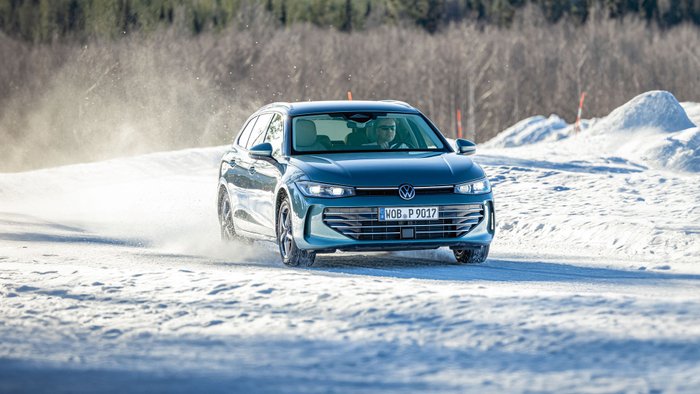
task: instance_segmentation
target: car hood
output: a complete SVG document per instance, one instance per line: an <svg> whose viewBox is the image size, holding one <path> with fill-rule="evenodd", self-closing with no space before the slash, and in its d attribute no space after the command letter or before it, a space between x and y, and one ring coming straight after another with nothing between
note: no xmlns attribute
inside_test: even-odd
<svg viewBox="0 0 700 394"><path fill-rule="evenodd" d="M433 152L383 152L379 153L364 152L360 153L352 153L293 156L289 163L303 171L310 180L326 183L353 186L397 186L406 183L416 186L451 185L466 182L484 177L484 171L469 158L455 153Z"/></svg>

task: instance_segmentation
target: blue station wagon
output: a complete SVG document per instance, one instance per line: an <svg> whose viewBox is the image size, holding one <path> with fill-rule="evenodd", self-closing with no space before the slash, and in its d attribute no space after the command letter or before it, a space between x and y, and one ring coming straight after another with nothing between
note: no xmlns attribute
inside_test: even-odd
<svg viewBox="0 0 700 394"><path fill-rule="evenodd" d="M426 116L408 104L396 101L320 101L316 102L274 103L262 107L248 119L221 161L217 199L221 238L228 241L240 238L271 240L278 244L282 261L289 266L311 266L317 254L339 251L382 251L451 248L458 263L479 263L486 260L495 230L494 202L490 184L482 168L467 156L475 153L475 144L459 138L453 147Z"/></svg>

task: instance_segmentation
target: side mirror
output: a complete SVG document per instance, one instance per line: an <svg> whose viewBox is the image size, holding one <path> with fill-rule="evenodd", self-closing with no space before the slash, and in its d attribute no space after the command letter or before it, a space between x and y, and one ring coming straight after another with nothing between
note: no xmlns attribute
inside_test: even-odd
<svg viewBox="0 0 700 394"><path fill-rule="evenodd" d="M456 141L456 145L458 149L458 153L464 155L472 155L476 153L476 144L473 142L468 140L462 139L457 139Z"/></svg>
<svg viewBox="0 0 700 394"><path fill-rule="evenodd" d="M253 146L249 151L249 156L254 159L262 160L271 159L272 157L272 153L273 149L271 143L264 143Z"/></svg>

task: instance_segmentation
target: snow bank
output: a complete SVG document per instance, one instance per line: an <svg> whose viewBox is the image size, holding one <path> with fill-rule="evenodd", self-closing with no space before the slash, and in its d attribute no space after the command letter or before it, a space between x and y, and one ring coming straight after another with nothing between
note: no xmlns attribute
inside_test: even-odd
<svg viewBox="0 0 700 394"><path fill-rule="evenodd" d="M700 172L700 127L695 127L690 129L676 133L648 146L645 153L647 160L656 162L665 168L670 168L690 172Z"/></svg>
<svg viewBox="0 0 700 394"><path fill-rule="evenodd" d="M483 147L494 148L506 148L532 144L544 141L556 141L568 137L573 129L572 126L556 115L552 115L548 118L538 115L526 119L519 122L499 134L494 138L486 143Z"/></svg>
<svg viewBox="0 0 700 394"><path fill-rule="evenodd" d="M542 149L537 149L541 157L552 157L554 152L559 153L566 152L579 159L592 160L592 157L604 158L614 156L640 165L662 169L689 172L700 172L700 131L689 117L700 120L700 104L688 103L681 105L671 93L664 91L651 91L640 95L614 110L606 117L594 120L582 121L582 132L577 135L572 134L573 127L554 114L548 118L537 116L526 119L507 129L485 144L484 148L514 148L536 144L543 144Z"/></svg>
<svg viewBox="0 0 700 394"><path fill-rule="evenodd" d="M690 102L684 102L680 104L683 107L691 121L696 125L700 126L700 103Z"/></svg>
<svg viewBox="0 0 700 394"><path fill-rule="evenodd" d="M684 130L695 126L688 117L684 109L674 96L666 91L651 91L639 95L615 110L595 124L589 132L596 133L603 133L617 131L641 129L653 129L665 132L674 132Z"/></svg>
<svg viewBox="0 0 700 394"><path fill-rule="evenodd" d="M645 162L653 167L690 172L700 172L700 137L699 130L689 118L684 108L671 93L664 91L652 91L637 96L596 123L588 132L592 135L601 135L602 137L594 140L607 152L616 153Z"/></svg>

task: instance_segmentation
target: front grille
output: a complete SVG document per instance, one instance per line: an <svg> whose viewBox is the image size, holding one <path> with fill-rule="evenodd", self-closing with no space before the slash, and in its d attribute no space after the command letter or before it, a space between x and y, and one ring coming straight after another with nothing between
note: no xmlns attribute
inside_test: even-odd
<svg viewBox="0 0 700 394"><path fill-rule="evenodd" d="M355 187L355 194L358 196L399 196L398 187ZM453 193L454 191L454 186L438 186L432 187L414 187L416 195L448 194Z"/></svg>
<svg viewBox="0 0 700 394"><path fill-rule="evenodd" d="M484 216L484 206L480 204L471 204L469 205L439 206L439 219L431 220L387 221L379 221L377 207L350 208L325 208L323 214L323 223L342 234L356 240L402 240L402 229L413 229L414 235L413 239L437 239L462 237L470 231L481 222Z"/></svg>

